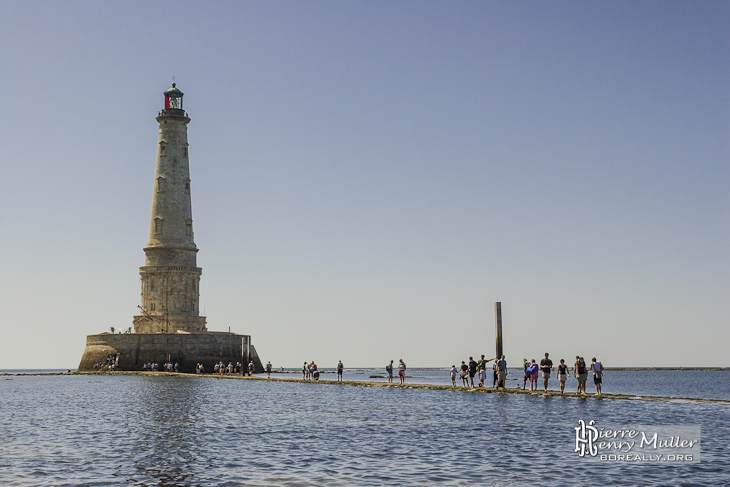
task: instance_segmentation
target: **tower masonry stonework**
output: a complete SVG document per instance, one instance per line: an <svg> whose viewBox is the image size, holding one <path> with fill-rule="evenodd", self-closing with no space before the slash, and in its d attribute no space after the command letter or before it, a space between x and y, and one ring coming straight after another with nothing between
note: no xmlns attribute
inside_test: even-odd
<svg viewBox="0 0 730 487"><path fill-rule="evenodd" d="M196 258L198 250L194 241L187 129L190 119L183 109L183 94L173 83L171 88L164 92L165 105L156 118L159 128L151 214L148 240L144 248L145 258L144 266L140 267L141 293L140 314L133 317L134 333L104 333L88 336L85 351L78 369L84 371L113 367L123 370L141 370L144 363L177 363L181 372L194 372L201 363L207 371L212 371L215 363L242 363L245 370L252 361L255 371L262 372L263 367L249 335L207 331L206 318L199 313L199 289L202 269L197 266Z"/></svg>
<svg viewBox="0 0 730 487"><path fill-rule="evenodd" d="M196 264L197 247L194 243L187 130L190 119L182 108L183 93L173 85L165 94L165 108L158 114L159 132L150 224L149 239L145 247L145 265L140 268L141 284L141 314L133 318L135 333L172 333L179 331L194 333L206 331L206 318L199 315L199 286L202 270Z"/></svg>

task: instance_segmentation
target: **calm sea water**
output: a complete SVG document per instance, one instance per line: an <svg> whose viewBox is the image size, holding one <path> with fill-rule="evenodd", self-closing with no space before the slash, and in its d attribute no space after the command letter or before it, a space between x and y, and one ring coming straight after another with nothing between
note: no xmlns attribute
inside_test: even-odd
<svg viewBox="0 0 730 487"><path fill-rule="evenodd" d="M730 405L616 400L598 401L572 398L419 390L349 387L315 384L208 379L192 377L94 376L1 376L0 385L0 486L90 485L179 486L332 486L487 485L491 486L596 485L730 485ZM702 429L702 461L695 464L606 464L586 461L573 452L577 419L593 419L602 424L700 425ZM698 389L682 391L678 396L696 396L706 387L722 388L726 397L728 375L702 372L687 382L698 384ZM674 376L626 379L627 384L667 384L684 383L687 372L674 372ZM442 371L412 371L412 381L437 380ZM352 378L380 373L363 370L349 372ZM617 384L619 375L611 374L606 383Z"/></svg>

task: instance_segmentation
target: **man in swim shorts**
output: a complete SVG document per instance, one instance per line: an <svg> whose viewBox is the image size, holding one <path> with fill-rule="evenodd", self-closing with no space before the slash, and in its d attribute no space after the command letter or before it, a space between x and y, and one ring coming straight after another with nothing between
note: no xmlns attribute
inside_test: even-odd
<svg viewBox="0 0 730 487"><path fill-rule="evenodd" d="M497 367L498 377L497 390L501 386L502 388L506 388L507 364L505 359L505 355L501 355L500 360L496 362Z"/></svg>
<svg viewBox="0 0 730 487"><path fill-rule="evenodd" d="M484 387L484 385L486 378L486 371L484 368L480 368L478 374L479 372L479 387Z"/></svg>
<svg viewBox="0 0 730 487"><path fill-rule="evenodd" d="M469 357L469 366L468 364L469 372L469 376L471 384L471 387L474 387L474 376L476 375L477 369L477 364L473 359L473 357Z"/></svg>
<svg viewBox="0 0 730 487"><path fill-rule="evenodd" d="M564 359L561 359L558 368L558 377L560 385L561 393L564 393L565 385L569 375L568 367Z"/></svg>
<svg viewBox="0 0 730 487"><path fill-rule="evenodd" d="M546 393L548 388L548 383L550 376L553 364L549 357L549 353L545 353L545 359L541 360L540 367L541 368L544 381L544 389Z"/></svg>
<svg viewBox="0 0 730 487"><path fill-rule="evenodd" d="M400 384L404 384L405 375L406 369L406 365L403 361L402 359L399 359L398 373L400 380Z"/></svg>
<svg viewBox="0 0 730 487"><path fill-rule="evenodd" d="M529 379L529 377L527 373L527 370L530 366L530 362L525 358L523 358L523 369L524 373L523 378L523 389L524 391L526 387L526 383Z"/></svg>
<svg viewBox="0 0 730 487"><path fill-rule="evenodd" d="M586 383L587 375L586 366L584 361L582 357L576 355L576 361L574 367L574 374L578 381L577 394L582 392L584 396L586 393Z"/></svg>
<svg viewBox="0 0 730 487"><path fill-rule="evenodd" d="M593 371L594 383L597 392L596 393L597 396L601 396L602 392L602 373L604 369L602 363L597 361L596 357L592 357L591 370Z"/></svg>

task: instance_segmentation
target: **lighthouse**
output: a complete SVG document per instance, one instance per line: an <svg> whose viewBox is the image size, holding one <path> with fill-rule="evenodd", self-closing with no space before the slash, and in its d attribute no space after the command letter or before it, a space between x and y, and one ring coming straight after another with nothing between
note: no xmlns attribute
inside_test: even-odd
<svg viewBox="0 0 730 487"><path fill-rule="evenodd" d="M111 331L87 336L86 346L78 371L106 370L110 368L122 370L142 370L146 363L177 363L181 372L195 372L201 363L207 371L212 371L215 363L241 363L245 371L252 362L256 372L264 371L261 361L251 341L251 336L230 332L238 323L226 323L229 332L210 331L206 328L206 317L199 314L199 289L202 269L197 266L196 258L198 249L194 241L187 127L191 120L183 108L183 93L174 84L164 92L164 106L156 117L159 127L148 241L144 247L145 265L139 268L141 288L141 303L137 306L140 313L133 317L134 332L119 333L128 325L110 327Z"/></svg>
<svg viewBox="0 0 730 487"><path fill-rule="evenodd" d="M159 113L156 119L159 124L159 130L155 171L153 186L149 238L145 248L145 265L140 268L141 288L140 314L133 319L135 333L198 333L206 331L206 318L199 315L199 286L202 269L196 266L197 247L194 242L187 128L190 119L183 108L183 93L173 83L171 88L164 92L164 107Z"/></svg>

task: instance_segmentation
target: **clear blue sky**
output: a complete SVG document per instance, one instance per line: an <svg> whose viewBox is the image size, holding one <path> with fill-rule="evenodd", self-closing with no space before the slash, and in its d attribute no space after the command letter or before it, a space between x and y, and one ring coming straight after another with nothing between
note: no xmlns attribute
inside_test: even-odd
<svg viewBox="0 0 730 487"><path fill-rule="evenodd" d="M278 366L296 366L309 359L323 366L379 366L402 357L410 366L445 366L494 349L494 301L502 301L506 359L516 367L522 358L596 356L608 366L729 366L730 320L730 3L705 1L579 2L334 2L78 2L0 1L0 248L4 262L0 278L0 368L78 366L87 335L130 326L140 300L139 273L148 234L157 138L156 115L174 75L188 111L193 205L198 262L203 269L201 297L210 330L251 334L260 356Z"/></svg>

